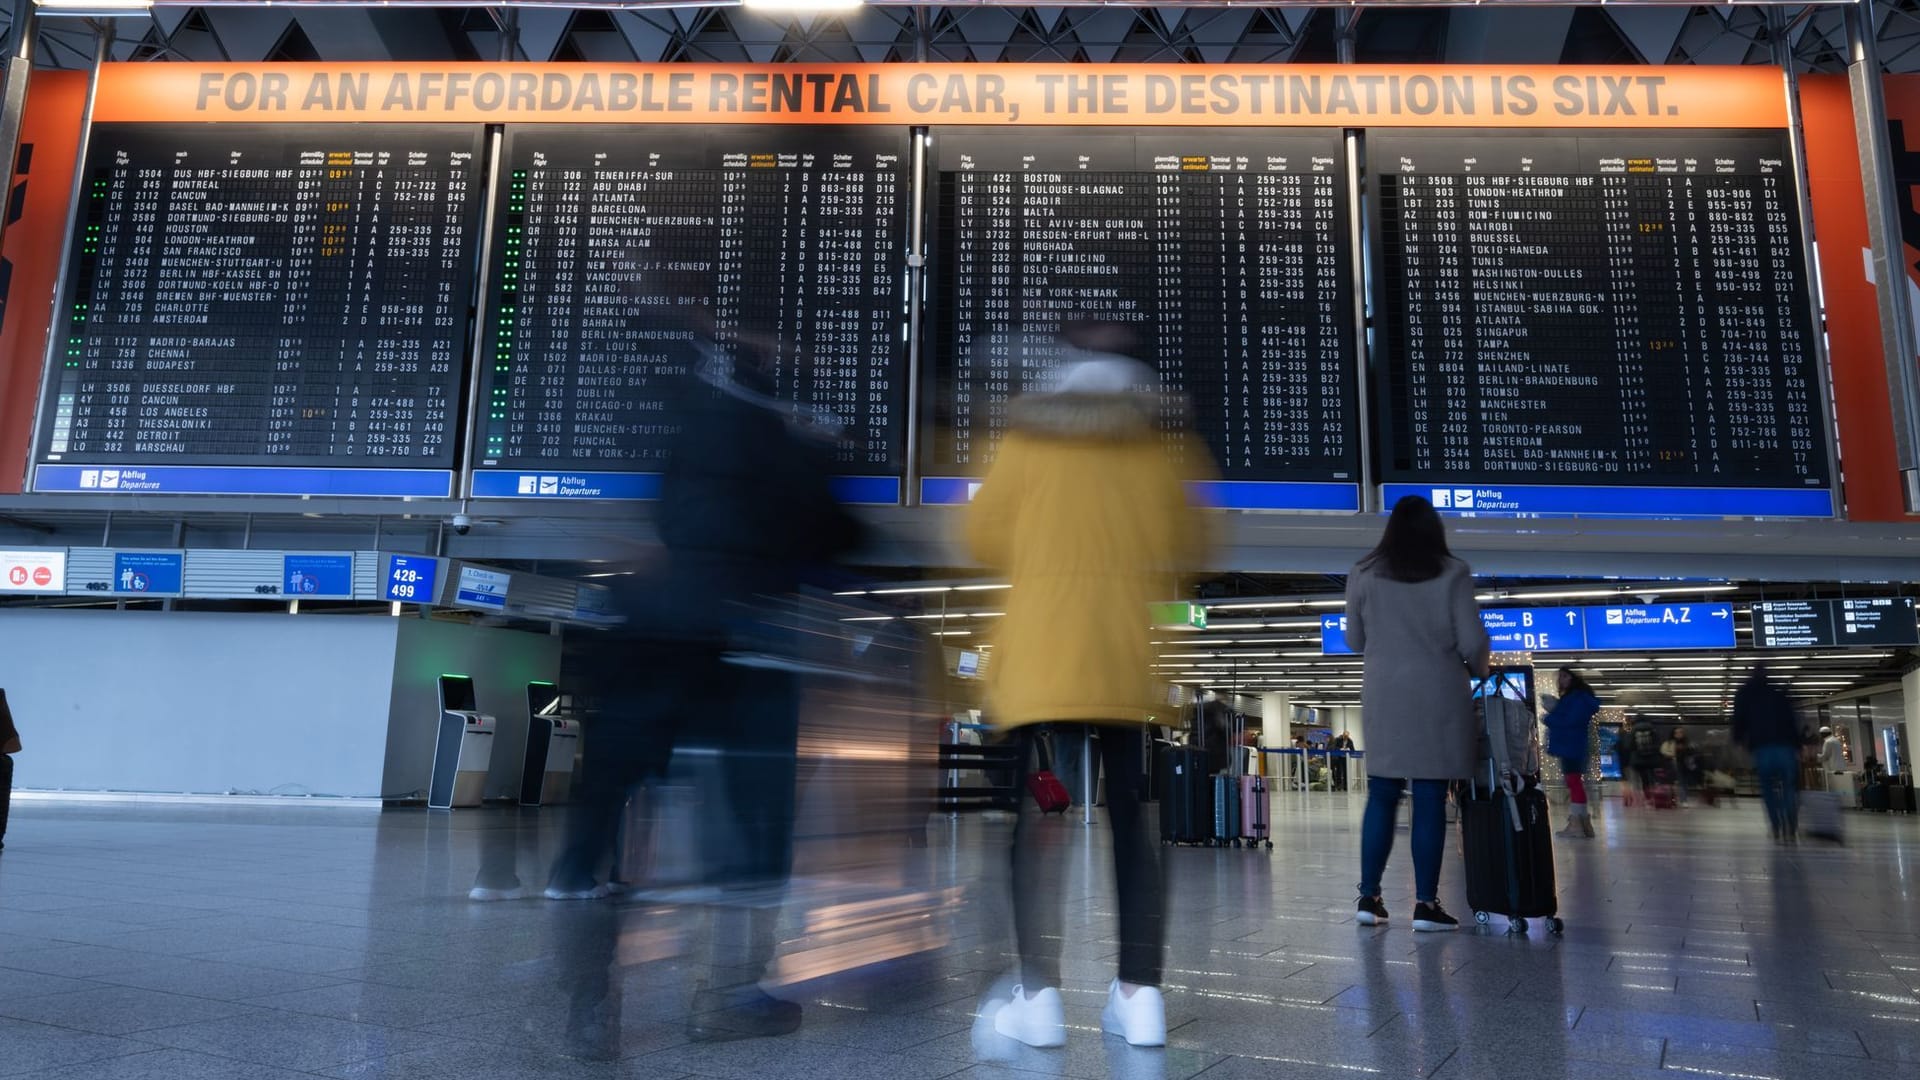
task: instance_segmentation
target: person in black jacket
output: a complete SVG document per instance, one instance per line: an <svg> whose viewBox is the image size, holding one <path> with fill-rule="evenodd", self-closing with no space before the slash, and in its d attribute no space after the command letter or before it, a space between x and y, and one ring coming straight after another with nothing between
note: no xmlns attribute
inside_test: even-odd
<svg viewBox="0 0 1920 1080"><path fill-rule="evenodd" d="M777 342L716 341L703 309L694 309L693 331L674 349L688 375L664 418L676 424L653 517L660 545L652 560L628 576L611 578L618 625L597 633L581 651L578 674L598 706L586 731L585 770L562 851L545 894L554 900L593 900L607 894L596 873L611 851L626 796L637 783L664 776L675 749L696 743L719 752L721 808L703 816L698 840L708 883L724 891L712 931L715 948L744 949L746 962L726 965L735 981L703 989L694 1003L689 1033L696 1039L782 1034L800 1026L800 1006L768 996L757 985L774 953L778 894L791 872L800 691L792 671L769 659L762 635L771 603L798 590L816 571L858 545L862 528L832 495L830 473L835 428L831 419L778 400L770 369L780 354ZM595 930L581 935L569 1025L587 1042L616 1032L619 992L608 983L612 924L588 917L576 921ZM709 1029L700 1018L725 1012L728 1026Z"/></svg>
<svg viewBox="0 0 1920 1080"><path fill-rule="evenodd" d="M1733 738L1751 752L1773 839L1791 844L1797 836L1797 757L1800 740L1797 713L1785 689L1773 681L1765 663L1756 664L1747 681L1735 695L1732 716Z"/></svg>

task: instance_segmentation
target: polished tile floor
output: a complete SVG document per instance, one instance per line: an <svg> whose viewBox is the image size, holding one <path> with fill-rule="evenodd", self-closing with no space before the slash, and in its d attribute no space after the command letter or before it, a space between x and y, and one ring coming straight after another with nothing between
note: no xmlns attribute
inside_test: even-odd
<svg viewBox="0 0 1920 1080"><path fill-rule="evenodd" d="M685 1031L692 986L720 963L698 908L664 901L618 907L622 1022L613 1062L568 1056L566 966L556 959L556 930L581 910L536 900L480 905L465 900L484 842L512 839L529 882L556 840L557 815L21 802L0 860L0 1076L45 1078L540 1077L728 1078L1243 1077L1633 1078L1675 1074L1779 1078L1920 1078L1920 819L1849 815L1849 846L1772 847L1756 806L1605 815L1601 839L1559 847L1565 937L1410 933L1410 875L1403 854L1390 872L1393 928L1364 930L1351 923L1358 806L1317 794L1314 804L1281 800L1276 850L1173 851L1168 1050L1133 1050L1098 1033L1098 1013L1116 950L1109 865L1076 818L1046 824L1066 866L1068 1048L1043 1052L971 1039L977 995L1010 964L998 822L935 822L927 845L811 843L783 923L782 994L806 1005L802 1029L784 1038L689 1044ZM1445 893L1456 911L1466 906L1451 851Z"/></svg>

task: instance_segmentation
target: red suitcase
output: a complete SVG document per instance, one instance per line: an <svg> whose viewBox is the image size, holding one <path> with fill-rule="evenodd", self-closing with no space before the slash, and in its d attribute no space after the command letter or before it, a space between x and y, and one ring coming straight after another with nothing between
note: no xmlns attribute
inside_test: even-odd
<svg viewBox="0 0 1920 1080"><path fill-rule="evenodd" d="M1042 813L1064 813L1071 804L1071 798L1065 786L1051 770L1052 758L1049 739L1043 737L1034 741L1038 768L1027 775L1027 787Z"/></svg>
<svg viewBox="0 0 1920 1080"><path fill-rule="evenodd" d="M1063 783L1050 770L1042 769L1030 774L1027 781L1029 790L1042 813L1064 813L1070 806L1070 797Z"/></svg>

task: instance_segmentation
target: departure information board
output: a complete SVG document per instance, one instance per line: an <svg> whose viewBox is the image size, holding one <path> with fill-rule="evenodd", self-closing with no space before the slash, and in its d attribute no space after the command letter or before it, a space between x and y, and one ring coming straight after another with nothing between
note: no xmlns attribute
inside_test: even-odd
<svg viewBox="0 0 1920 1080"><path fill-rule="evenodd" d="M1371 131L1366 147L1377 198L1377 439L1388 504L1405 492L1428 494L1443 510L1481 514L1620 514L1636 516L1831 516L1834 506L1793 162L1786 133L1663 132L1587 134Z"/></svg>
<svg viewBox="0 0 1920 1080"><path fill-rule="evenodd" d="M418 125L206 125L98 124L92 130L42 409L35 481L36 490L447 496L451 489L482 189L480 128Z"/></svg>
<svg viewBox="0 0 1920 1080"><path fill-rule="evenodd" d="M652 496L675 423L669 398L715 350L694 343L712 329L726 351L767 360L777 397L799 403L840 431L836 454L842 497L861 502L898 503L904 470L906 409L906 247L911 186L908 131L839 128L510 126L489 283L473 490L476 497L637 498Z"/></svg>
<svg viewBox="0 0 1920 1080"><path fill-rule="evenodd" d="M1007 401L1048 384L1074 352L1060 331L1081 321L1124 325L1133 341L1122 350L1150 362L1164 385L1190 398L1194 427L1214 452L1225 482L1211 487L1209 501L1244 507L1357 510L1359 465L1347 180L1343 143L1338 131L1226 131L1207 129L1118 132L937 129L933 135L934 268L930 276L924 503L964 502L972 479L984 473L1007 426Z"/></svg>

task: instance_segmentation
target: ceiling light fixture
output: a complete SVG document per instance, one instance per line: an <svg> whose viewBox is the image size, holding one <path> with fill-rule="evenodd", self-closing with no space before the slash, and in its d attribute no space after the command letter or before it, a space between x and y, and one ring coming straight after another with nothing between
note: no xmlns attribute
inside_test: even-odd
<svg viewBox="0 0 1920 1080"><path fill-rule="evenodd" d="M36 9L41 13L49 16L107 18L143 16L150 14L153 0L34 0Z"/></svg>
<svg viewBox="0 0 1920 1080"><path fill-rule="evenodd" d="M750 10L796 13L838 12L852 10L863 6L865 0L742 0L742 6Z"/></svg>

